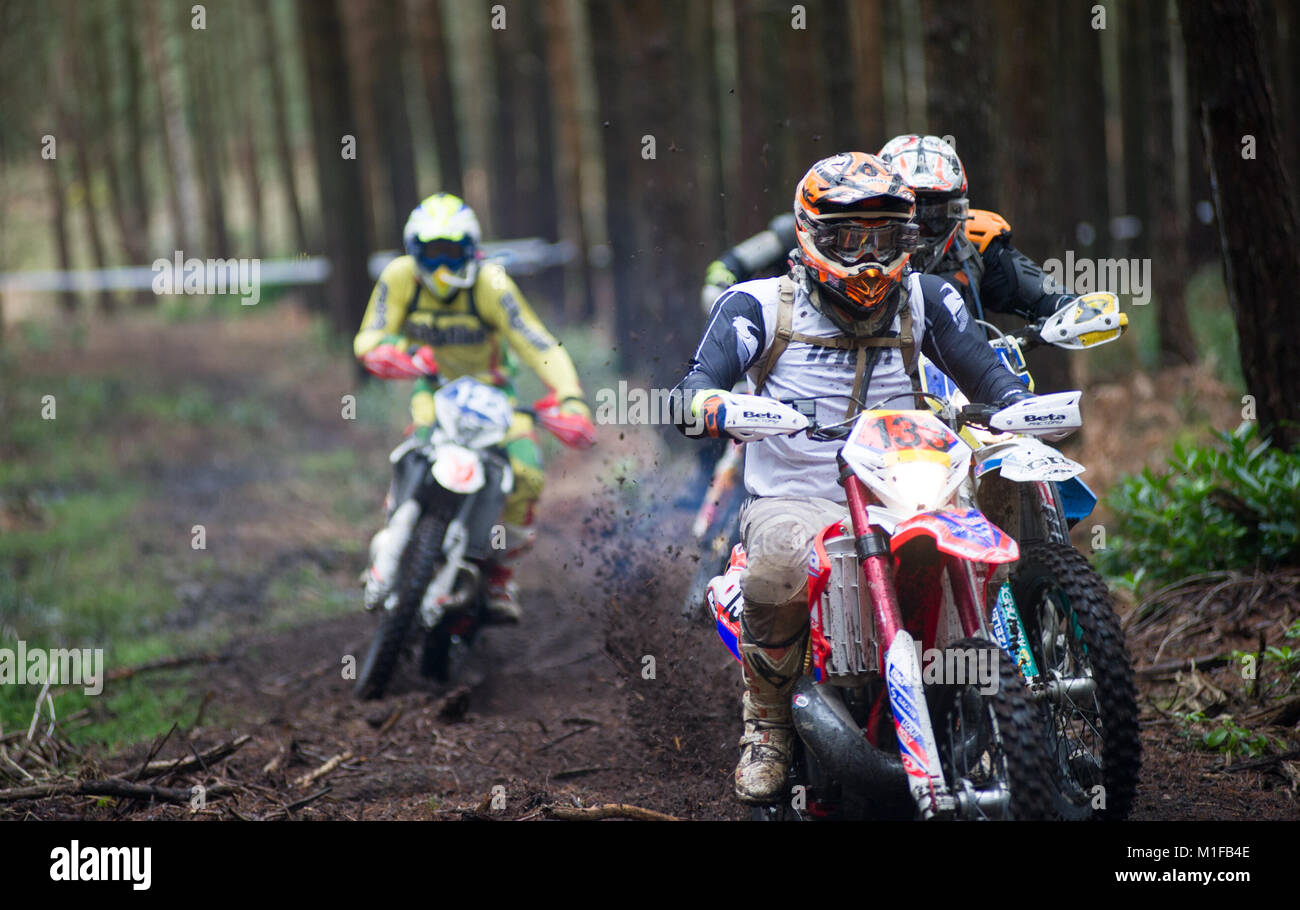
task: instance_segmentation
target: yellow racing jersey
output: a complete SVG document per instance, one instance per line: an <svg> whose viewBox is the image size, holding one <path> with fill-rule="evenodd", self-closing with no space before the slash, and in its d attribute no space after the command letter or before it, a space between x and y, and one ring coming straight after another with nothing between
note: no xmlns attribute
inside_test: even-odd
<svg viewBox="0 0 1300 910"><path fill-rule="evenodd" d="M561 344L547 331L504 268L494 263L481 264L475 283L444 302L429 291L419 279L415 260L409 255L396 258L386 266L375 285L353 346L357 358L386 342L404 349L411 345L430 345L434 350L441 374L448 380L467 375L510 390L516 368L512 353L529 366L560 400L583 395L573 362Z"/></svg>

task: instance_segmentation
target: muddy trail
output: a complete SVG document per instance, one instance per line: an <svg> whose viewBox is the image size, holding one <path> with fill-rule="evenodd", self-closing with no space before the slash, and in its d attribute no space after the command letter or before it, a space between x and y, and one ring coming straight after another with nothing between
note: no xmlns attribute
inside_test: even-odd
<svg viewBox="0 0 1300 910"><path fill-rule="evenodd" d="M146 761L199 759L152 782L175 787L202 784L214 795L201 806L67 796L0 806L0 816L53 818L336 819L541 819L565 809L621 804L687 819L743 819L750 814L729 795L741 710L738 666L708 626L685 624L677 614L681 589L696 565L686 542L690 515L673 507L690 462L666 460L664 443L652 434L604 426L597 448L588 453L559 452L547 466L548 486L539 509L539 543L518 565L524 623L486 630L454 683L445 687L420 678L408 657L384 700L358 702L342 669L348 656L361 660L375 622L361 611L357 578L387 480L386 456L401 428L341 424L337 402L355 382L345 358L286 366L284 339L307 336L305 319L284 306L281 314L240 322L97 327L84 351L43 368L91 371L130 362L146 346L158 385L197 377L225 400L251 395L274 416L269 429L250 436L217 427L160 447L153 469L159 485L147 508L151 527L189 528L197 514L218 531L217 568L197 581L178 574L176 607L166 623L180 629L221 628L228 636L213 661L155 675L188 686L201 707L162 739L92 758L102 772L130 778ZM1294 787L1271 769L1222 774L1218 757L1191 749L1150 706L1143 708L1144 775L1133 817L1140 819L1295 818ZM350 448L365 451L360 485L373 490L375 509L361 525L339 518L297 472L303 457ZM268 627L263 616L267 589L302 565L311 565L351 599L354 608L301 617L289 627ZM235 741L234 753L202 760L206 750Z"/></svg>

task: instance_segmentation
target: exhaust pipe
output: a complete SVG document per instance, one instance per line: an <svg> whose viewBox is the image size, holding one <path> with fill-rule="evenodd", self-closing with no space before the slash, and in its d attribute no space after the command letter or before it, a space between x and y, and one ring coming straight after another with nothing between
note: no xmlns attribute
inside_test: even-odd
<svg viewBox="0 0 1300 910"><path fill-rule="evenodd" d="M877 748L867 740L841 700L825 691L827 687L816 684L811 677L803 676L796 682L791 695L793 721L796 731L817 762L849 790L864 797L883 813L911 816L915 811L899 753Z"/></svg>

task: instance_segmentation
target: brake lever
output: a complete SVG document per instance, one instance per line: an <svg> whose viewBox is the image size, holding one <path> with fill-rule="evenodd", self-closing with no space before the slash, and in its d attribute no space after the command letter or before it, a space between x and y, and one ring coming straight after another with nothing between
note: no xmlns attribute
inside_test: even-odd
<svg viewBox="0 0 1300 910"><path fill-rule="evenodd" d="M1047 343L1042 339L1041 331L1047 319L1039 319L1031 323L1027 323L1023 329L1012 336L1023 350L1029 350Z"/></svg>
<svg viewBox="0 0 1300 910"><path fill-rule="evenodd" d="M993 415L1001 409L991 405L975 404L969 404L961 409L957 415L956 420L958 430L966 426L974 426L981 429L992 429L989 424Z"/></svg>

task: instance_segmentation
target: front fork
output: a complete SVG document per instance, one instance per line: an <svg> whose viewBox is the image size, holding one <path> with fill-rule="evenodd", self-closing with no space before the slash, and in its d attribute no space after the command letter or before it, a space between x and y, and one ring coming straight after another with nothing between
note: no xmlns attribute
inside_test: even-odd
<svg viewBox="0 0 1300 910"><path fill-rule="evenodd" d="M892 555L885 535L869 523L865 493L860 479L848 472L841 460L841 477L846 491L856 550L870 598L859 598L859 610L873 610L877 638L884 644L884 675L903 765L911 793L921 818L950 817L956 813L958 803L944 780L935 737L923 689L920 663L915 641L903 625L895 588Z"/></svg>

